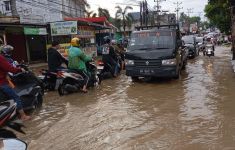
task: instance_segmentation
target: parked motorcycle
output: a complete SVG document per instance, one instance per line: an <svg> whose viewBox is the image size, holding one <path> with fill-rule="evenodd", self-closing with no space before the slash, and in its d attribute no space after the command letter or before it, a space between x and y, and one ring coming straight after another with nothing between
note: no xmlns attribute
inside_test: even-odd
<svg viewBox="0 0 235 150"><path fill-rule="evenodd" d="M30 111L42 106L43 101L44 89L43 83L35 76L33 72L30 71L26 65L17 65L20 67L25 69L27 71L16 74L9 74L11 81L14 85L15 86L14 89L15 91L21 99L22 101L23 109L26 111ZM10 100L9 96L1 89L0 90L0 102L2 102Z"/></svg>
<svg viewBox="0 0 235 150"><path fill-rule="evenodd" d="M78 72L71 70L67 70L69 71L59 71L57 74L58 82L57 82L59 85L58 91L60 96L62 96L69 93L73 93L78 91L83 88L82 87L84 83L84 79ZM92 62L90 62L85 65L87 65L87 69L90 74L90 79L88 83L88 87L93 87L101 83L101 77L100 79L98 72L97 74L97 69L96 65Z"/></svg>
<svg viewBox="0 0 235 150"><path fill-rule="evenodd" d="M1 103L0 104L0 145L0 149L3 148L7 150L16 150L14 149L21 150L26 150L27 148L27 144L23 141L17 138L16 134L12 131L16 131L20 133L25 134L25 133L22 129L24 126L20 120L17 120L16 111L16 102L15 104L13 100L12 100ZM9 130L9 128L12 129L14 130L11 130Z"/></svg>

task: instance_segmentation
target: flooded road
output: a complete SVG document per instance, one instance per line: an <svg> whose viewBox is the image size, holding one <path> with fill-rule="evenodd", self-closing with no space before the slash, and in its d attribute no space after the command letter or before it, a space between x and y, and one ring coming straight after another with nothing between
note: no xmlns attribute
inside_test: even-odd
<svg viewBox="0 0 235 150"><path fill-rule="evenodd" d="M45 97L45 102L43 108L39 111L33 114L33 120L26 124L26 130L27 135L18 135L28 142L30 150L88 150L92 149L101 150L111 149L118 150L130 150L134 149L139 150L197 150L231 150L235 148L235 75L232 70L230 59L231 56L228 48L218 47L216 50L215 57L210 58L202 56L189 61L187 68L182 74L181 79L177 80L158 80L151 83L136 82L132 82L131 79L123 75L116 79L108 80L104 81L99 88L90 90L88 94L83 94L79 93L62 97L59 97L57 93L48 93Z"/></svg>

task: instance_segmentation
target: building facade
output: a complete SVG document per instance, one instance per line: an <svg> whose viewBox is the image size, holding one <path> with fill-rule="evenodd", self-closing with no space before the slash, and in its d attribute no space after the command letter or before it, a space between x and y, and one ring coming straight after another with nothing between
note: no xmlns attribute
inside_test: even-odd
<svg viewBox="0 0 235 150"><path fill-rule="evenodd" d="M20 22L23 23L41 23L39 24L50 22L58 21L62 21L64 17L84 17L85 15L85 10L86 0L15 0L15 6L12 7L10 0L0 0L0 14L3 15L7 16L11 16L13 15L13 11L12 9L16 8L16 12L17 14L20 18Z"/></svg>

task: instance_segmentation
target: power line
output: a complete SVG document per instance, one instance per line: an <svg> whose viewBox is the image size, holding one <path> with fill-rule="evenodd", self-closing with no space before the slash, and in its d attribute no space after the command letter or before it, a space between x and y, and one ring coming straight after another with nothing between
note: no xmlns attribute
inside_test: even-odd
<svg viewBox="0 0 235 150"><path fill-rule="evenodd" d="M193 13L193 8L189 8L187 9L188 17L190 17L190 14Z"/></svg>
<svg viewBox="0 0 235 150"><path fill-rule="evenodd" d="M156 8L157 8L157 12L156 13L157 17L156 18L158 19L156 20L158 24L159 22L159 13L161 8L160 3L164 1L167 1L165 0L155 0L153 1L157 3Z"/></svg>
<svg viewBox="0 0 235 150"><path fill-rule="evenodd" d="M182 5L182 2L178 2L177 0L177 3L173 3L176 5L176 10L175 10L177 13L177 22L179 22L179 11L184 8L179 6Z"/></svg>

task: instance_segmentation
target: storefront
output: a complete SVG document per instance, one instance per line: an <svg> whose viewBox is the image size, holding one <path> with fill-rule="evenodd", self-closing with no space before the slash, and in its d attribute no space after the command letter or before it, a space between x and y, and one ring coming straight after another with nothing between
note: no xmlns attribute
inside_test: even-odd
<svg viewBox="0 0 235 150"><path fill-rule="evenodd" d="M81 39L81 48L86 54L91 55L97 55L97 51L96 36L95 34L97 30L100 30L106 27L100 25L85 21L76 19L76 20L67 21L50 23L51 36L52 41L55 40L59 41L61 43L60 45L61 47L60 52L65 56L67 56L67 52L70 46L70 42L73 37L77 37ZM50 46L49 44L48 47Z"/></svg>
<svg viewBox="0 0 235 150"><path fill-rule="evenodd" d="M47 36L46 27L45 25L27 24L5 23L0 23L0 36L4 41L4 43L10 45L14 47L13 55L13 59L18 61L20 62L22 61L30 63L35 62L44 62L46 59L46 46Z"/></svg>

